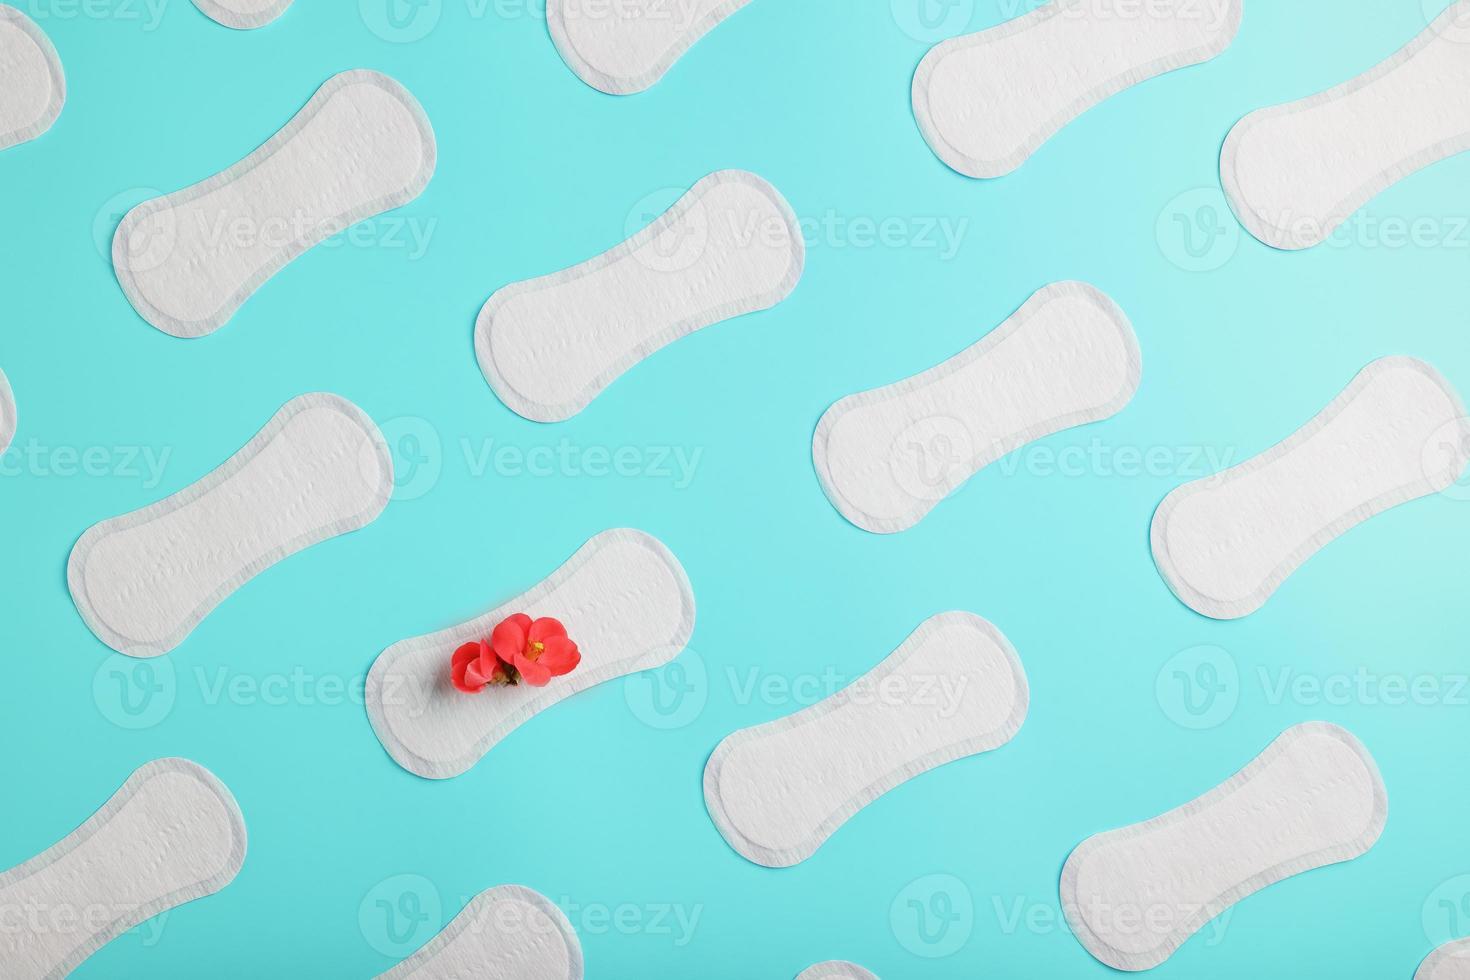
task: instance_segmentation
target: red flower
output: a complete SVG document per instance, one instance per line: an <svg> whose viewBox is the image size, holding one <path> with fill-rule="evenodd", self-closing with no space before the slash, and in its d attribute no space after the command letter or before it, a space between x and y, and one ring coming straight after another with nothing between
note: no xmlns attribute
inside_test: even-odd
<svg viewBox="0 0 1470 980"><path fill-rule="evenodd" d="M581 658L577 645L567 637L565 628L556 619L544 618L533 621L525 614L515 614L496 626L488 643L482 640L461 645L453 654L451 676L453 685L464 693L478 693L489 685L516 685L522 680L533 686L546 686L552 677L567 674L579 664Z"/></svg>
<svg viewBox="0 0 1470 980"><path fill-rule="evenodd" d="M461 645L455 652L452 659L452 682L457 689L466 693L478 693L489 684L503 685L510 683L509 676L488 645L481 640Z"/></svg>
<svg viewBox="0 0 1470 980"><path fill-rule="evenodd" d="M579 664L581 658L577 645L568 638L566 630L560 622L551 618L532 619L524 614L515 614L498 625L492 633L490 644L493 654L504 664L512 668L528 684L539 687L548 684L552 677L567 674Z"/></svg>

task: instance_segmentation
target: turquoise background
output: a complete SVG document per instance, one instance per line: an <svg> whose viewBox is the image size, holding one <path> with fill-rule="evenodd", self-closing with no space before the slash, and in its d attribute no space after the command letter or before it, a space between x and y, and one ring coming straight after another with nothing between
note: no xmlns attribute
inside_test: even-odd
<svg viewBox="0 0 1470 980"><path fill-rule="evenodd" d="M1084 115L1007 179L975 182L946 170L918 136L909 105L910 76L926 49L911 0L758 0L704 38L652 92L619 100L590 90L560 62L534 0L429 0L408 43L384 37L383 2L300 2L266 30L233 33L174 0L155 19L140 0L21 0L60 49L70 94L58 124L38 141L0 153L0 361L16 392L21 425L0 480L1 781L0 868L25 860L71 831L146 760L180 754L210 767L236 794L250 829L249 857L233 885L118 938L76 972L81 977L373 976L410 953L484 887L515 881L541 890L569 911L593 977L789 978L819 959L851 958L886 978L1100 977L1108 973L1060 925L1056 881L1065 855L1087 835L1151 817L1218 784L1292 723L1319 718L1344 724L1371 748L1389 786L1391 816L1379 845L1362 859L1292 879L1244 901L1153 973L1160 978L1406 977L1436 942L1470 932L1470 781L1466 777L1469 487L1401 508L1352 532L1295 575L1260 613L1232 624L1203 620L1170 596L1146 545L1150 514L1170 488L1212 470L1197 454L1240 462L1295 431L1376 356L1417 354L1470 392L1470 156L1432 167L1372 202L1372 221L1427 221L1428 239L1407 245L1366 229L1301 255L1269 251L1219 209L1217 149L1232 124L1251 109L1312 94L1369 68L1421 31L1445 0L1249 0L1240 37L1219 60L1149 82ZM104 246L128 205L213 175L273 135L332 73L361 66L391 73L420 99L438 133L439 171L425 194L346 244L315 249L278 275L213 337L181 342L135 315L114 280ZM145 665L113 656L81 623L64 588L67 552L86 527L187 486L231 455L289 398L316 389L348 396L381 423L398 453L403 492L377 523L276 566L225 603L171 656ZM564 268L611 246L705 173L732 166L761 173L817 228L799 290L777 309L699 332L640 364L574 420L548 428L519 419L497 401L477 369L470 342L476 310L499 285ZM353 687L389 643L455 622L539 582L594 533L620 525L652 531L684 561L700 604L692 650L664 672L605 685L539 715L457 780L430 783L399 769L380 748ZM976 341L1050 280L1092 281L1132 317L1146 361L1138 399L1116 419L1057 435L980 475L910 532L880 538L847 525L824 499L811 468L812 427L834 399L926 369ZM867 671L933 612L980 612L1010 636L1030 676L1032 714L1011 745L920 777L867 808L800 867L767 871L731 852L705 814L700 777L710 750L730 731L786 715ZM603 477L474 463L482 449L560 447L635 448L644 475ZM1433 698L1275 696L1282 676L1327 682L1359 673L1438 685ZM934 37L993 26L1021 11L1008 0L961 0ZM1109 464L1047 473L1046 455L1091 445ZM687 487L655 465L668 448L700 457ZM928 222L966 229L957 253L923 243ZM1124 474L1113 464L1150 449L1168 465ZM134 449L168 457L160 479L128 463ZM890 220L899 233L866 245L861 222ZM393 226L431 232L425 249L403 245ZM70 469L90 449L93 473Z"/></svg>

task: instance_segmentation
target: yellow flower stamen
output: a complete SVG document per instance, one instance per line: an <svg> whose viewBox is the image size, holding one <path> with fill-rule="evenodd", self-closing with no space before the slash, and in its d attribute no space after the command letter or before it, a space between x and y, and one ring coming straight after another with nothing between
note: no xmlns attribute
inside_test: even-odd
<svg viewBox="0 0 1470 980"><path fill-rule="evenodd" d="M545 648L545 644L541 642L532 642L529 646L529 658L536 661Z"/></svg>

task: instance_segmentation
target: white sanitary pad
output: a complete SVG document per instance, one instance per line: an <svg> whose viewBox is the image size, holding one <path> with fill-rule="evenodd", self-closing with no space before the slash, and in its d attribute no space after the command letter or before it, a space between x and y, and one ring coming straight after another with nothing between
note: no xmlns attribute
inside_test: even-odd
<svg viewBox="0 0 1470 980"><path fill-rule="evenodd" d="M1158 966L1205 923L1250 894L1299 873L1357 857L1376 843L1387 818L1387 796L1375 763L1358 740L1338 726L1310 722L1287 730L1250 764L1221 785L1193 801L1149 821L1088 838L1070 855L1062 871L1060 898L1074 935L1093 956L1114 969L1136 971Z"/></svg>
<svg viewBox="0 0 1470 980"><path fill-rule="evenodd" d="M1057 0L995 28L942 42L923 59L913 81L914 112L924 138L948 166L971 177L999 177L1016 169L1063 126L1111 96L1159 74L1212 59L1226 49L1236 35L1242 16L1242 0Z"/></svg>
<svg viewBox="0 0 1470 980"><path fill-rule="evenodd" d="M469 622L432 634L403 641L385 650L371 669L366 686L367 709L375 732L390 755L403 767L425 778L445 779L465 772L514 729L561 700L600 683L668 663L684 648L694 628L695 600L682 566L660 541L640 531L619 528L597 535L542 584ZM476 694L463 693L451 685L451 656L464 643L488 639L496 625L515 613L559 619L582 654L581 664L570 674L553 678L548 686L492 686Z"/></svg>
<svg viewBox="0 0 1470 980"><path fill-rule="evenodd" d="M895 533L915 525L937 504L985 466L1025 444L1064 429L1110 417L1128 405L1141 378L1141 356L1128 319L1108 297L1087 284L1065 281L1040 290L1012 317L978 343L943 364L904 381L839 400L818 422L813 445L814 464L824 491L842 515L857 526L878 533Z"/></svg>
<svg viewBox="0 0 1470 980"><path fill-rule="evenodd" d="M61 62L53 45L38 25L15 7L0 4L0 150L35 138L49 129L59 115L66 97L66 84Z"/></svg>
<svg viewBox="0 0 1470 980"><path fill-rule="evenodd" d="M856 964L844 961L829 961L811 966L799 975L795 980L879 980L873 973Z"/></svg>
<svg viewBox="0 0 1470 980"><path fill-rule="evenodd" d="M587 84L608 94L625 95L642 91L654 85L695 42L751 0L548 0L546 7L549 31L563 60Z"/></svg>
<svg viewBox="0 0 1470 980"><path fill-rule="evenodd" d="M261 27L279 17L291 4L293 0L192 0L204 14L222 25L235 29L249 29Z"/></svg>
<svg viewBox="0 0 1470 980"><path fill-rule="evenodd" d="M720 321L776 305L796 287L804 267L804 242L796 218L781 195L761 178L743 171L722 171L702 179L664 215L625 243L590 261L555 274L506 286L489 298L479 317L475 341L480 367L499 397L515 412L533 421L561 421L579 412L611 382L652 353L683 336Z"/></svg>
<svg viewBox="0 0 1470 980"><path fill-rule="evenodd" d="M1335 229L1382 191L1426 166L1470 148L1470 0L1458 0L1406 47L1373 69L1333 89L1296 102L1259 110L1244 117L1229 134L1221 156L1221 178L1230 203L1246 229L1262 242L1280 249L1305 249L1326 240Z"/></svg>
<svg viewBox="0 0 1470 980"><path fill-rule="evenodd" d="M1371 363L1326 409L1289 439L1256 458L1214 476L1176 488L1159 507L1152 524L1152 547L1157 567L1174 593L1194 610L1216 619L1237 619L1258 610L1298 567L1346 530L1392 507L1452 487L1470 460L1470 420L1454 388L1432 367L1410 357L1389 357Z"/></svg>
<svg viewBox="0 0 1470 980"><path fill-rule="evenodd" d="M567 917L552 902L535 891L519 886L500 886L480 893L448 926L418 952L381 976L379 980L572 980L583 978L583 956L580 943Z"/></svg>
<svg viewBox="0 0 1470 980"><path fill-rule="evenodd" d="M733 733L716 748L704 772L706 806L717 828L734 849L749 860L772 868L801 863L859 810L909 779L943 764L1004 745L1018 732L1028 710L1029 690L1020 662L1008 641L992 624L970 613L950 612L927 619L893 654L858 681L832 697L785 718Z"/></svg>
<svg viewBox="0 0 1470 980"><path fill-rule="evenodd" d="M9 980L50 980L66 976L105 944L139 923L177 906L213 894L232 882L244 862L247 838L243 818L231 794L211 773L187 759L163 759L142 766L94 816L63 840L36 857L0 875L0 907L6 911L6 928L0 930L0 971Z"/></svg>
<svg viewBox="0 0 1470 980"><path fill-rule="evenodd" d="M18 415L12 391L4 373L0 371L0 454L6 450L14 436L18 422Z"/></svg>
<svg viewBox="0 0 1470 980"><path fill-rule="evenodd" d="M1414 980L1470 980L1470 939L1461 939L1444 944L1433 951L1420 965L1414 976Z"/></svg>
<svg viewBox="0 0 1470 980"><path fill-rule="evenodd" d="M113 263L119 283L136 310L158 329L178 337L200 337L223 326L248 298L285 265L316 244L358 221L414 200L426 186L436 166L436 143L428 121L418 103L400 84L377 72L358 70L333 76L279 133L240 163L194 186L138 205L124 217L113 240Z"/></svg>
<svg viewBox="0 0 1470 980"><path fill-rule="evenodd" d="M137 657L158 656L174 648L225 598L269 566L316 543L370 524L385 508L393 488L393 460L376 426L360 409L338 396L320 393L301 396L286 404L259 434L226 463L195 484L147 508L103 522L86 531L73 550L67 571L72 598L89 628L113 649Z"/></svg>

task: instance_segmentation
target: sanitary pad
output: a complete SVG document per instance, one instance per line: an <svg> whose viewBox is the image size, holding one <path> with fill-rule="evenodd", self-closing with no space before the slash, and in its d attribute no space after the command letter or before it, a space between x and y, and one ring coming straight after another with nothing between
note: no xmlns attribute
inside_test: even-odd
<svg viewBox="0 0 1470 980"><path fill-rule="evenodd" d="M611 382L658 349L705 326L776 305L795 288L804 267L804 244L799 225L783 197L763 179L742 171L722 171L702 179L664 215L625 243L583 264L549 276L512 284L496 292L484 306L477 323L476 348L481 369L497 394L513 411L536 422L561 421L579 412Z"/></svg>
<svg viewBox="0 0 1470 980"><path fill-rule="evenodd" d="M731 734L716 748L704 772L706 806L717 828L734 849L749 860L770 867L788 867L806 859L859 810L909 779L943 764L1004 745L1017 733L1027 712L1030 697L1026 678L1012 646L992 624L970 613L950 612L929 618L882 664L843 691L792 716Z"/></svg>
<svg viewBox="0 0 1470 980"><path fill-rule="evenodd" d="M1305 249L1325 240L1347 219L1384 190L1422 168L1470 148L1470 0L1457 0L1409 45L1373 69L1333 89L1299 101L1256 111L1243 118L1230 133L1221 152L1221 177L1227 197L1244 226L1260 241L1280 249Z"/></svg>
<svg viewBox="0 0 1470 980"><path fill-rule="evenodd" d="M1373 362L1325 410L1290 438L1264 454L1214 476L1179 487L1163 501L1152 522L1152 547L1157 567L1175 594L1196 611L1216 619L1237 619L1258 610L1297 568L1346 530L1395 506L1451 487L1470 463L1470 421L1456 392L1433 367L1412 358L1392 357Z"/></svg>
<svg viewBox="0 0 1470 980"><path fill-rule="evenodd" d="M1092 955L1114 969L1138 971L1159 965L1204 924L1250 894L1299 873L1358 857L1377 841L1387 818L1387 797L1376 766L1364 747L1345 730L1326 723L1308 723L1288 729L1249 765L1215 789L1193 801L1149 821L1088 838L1070 855L1062 871L1061 896L1064 912L1075 936Z"/></svg>
<svg viewBox="0 0 1470 980"><path fill-rule="evenodd" d="M242 585L278 561L312 545L371 523L385 507L393 490L393 458L375 425L359 408L339 396L317 393L294 398L239 453L199 482L147 508L100 523L86 532L74 547L67 571L72 598L89 628L113 649L137 657L158 656L178 646L210 611Z"/></svg>
<svg viewBox="0 0 1470 980"><path fill-rule="evenodd" d="M1088 284L1066 281L1043 288L1001 327L947 362L904 381L837 401L818 422L813 444L814 465L824 491L842 515L857 526L878 533L898 532L914 525L979 470L1025 444L1061 430L1110 417L1129 404L1141 378L1141 356L1129 321L1109 298Z"/></svg>
<svg viewBox="0 0 1470 980"><path fill-rule="evenodd" d="M1242 0L1056 0L998 27L938 44L922 61L913 82L913 108L921 131L935 153L952 169L972 177L999 177L1016 169L1063 126L1106 99L1156 75L1212 59L1226 49L1236 35L1242 16Z"/></svg>
<svg viewBox="0 0 1470 980"><path fill-rule="evenodd" d="M136 311L157 328L177 337L200 337L222 327L245 301L283 267L316 244L359 221L415 199L427 185L436 165L436 144L430 125L420 106L400 84L377 72L357 70L333 76L277 135L241 162L193 187L142 203L124 217L113 240L113 264L119 282Z"/></svg>
<svg viewBox="0 0 1470 980"><path fill-rule="evenodd" d="M15 7L0 4L0 150L35 138L49 129L59 115L66 97L66 83L60 60L53 45L38 25Z"/></svg>
<svg viewBox="0 0 1470 980"><path fill-rule="evenodd" d="M560 701L597 684L668 663L684 648L694 628L695 599L682 567L662 542L640 531L621 529L598 534L543 583L472 621L439 632L402 641L384 651L370 670L366 690L368 713L375 732L389 754L403 767L425 778L444 779L465 772L514 729ZM476 694L466 694L451 686L451 656L464 643L488 639L496 625L515 613L559 619L580 649L582 661L572 673L554 678L548 686L493 686Z"/></svg>
<svg viewBox="0 0 1470 980"><path fill-rule="evenodd" d="M642 91L654 85L695 42L751 0L548 0L546 5L548 24L553 40L563 60L585 83L608 94L625 95Z"/></svg>
<svg viewBox="0 0 1470 980"><path fill-rule="evenodd" d="M1414 980L1470 980L1470 938L1448 942L1434 950L1421 964L1414 976Z"/></svg>
<svg viewBox="0 0 1470 980"><path fill-rule="evenodd" d="M139 768L95 815L46 852L0 875L0 906L7 914L6 928L0 930L0 971L9 980L50 980L66 976L110 940L161 912L217 892L232 881L244 862L247 838L243 818L231 794L209 771L185 759L162 759Z"/></svg>

